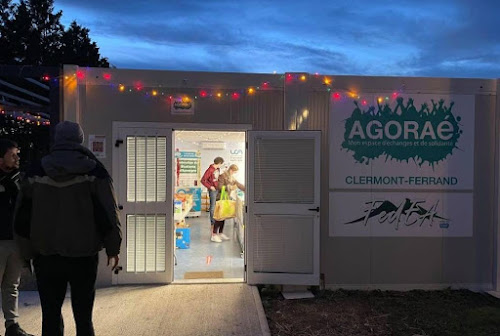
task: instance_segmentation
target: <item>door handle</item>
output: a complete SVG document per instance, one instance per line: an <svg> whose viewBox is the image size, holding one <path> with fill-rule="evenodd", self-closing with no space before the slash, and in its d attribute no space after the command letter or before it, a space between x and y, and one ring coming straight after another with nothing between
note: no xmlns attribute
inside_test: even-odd
<svg viewBox="0 0 500 336"><path fill-rule="evenodd" d="M320 207L315 207L317 208L311 208L307 210L312 211L320 212Z"/></svg>

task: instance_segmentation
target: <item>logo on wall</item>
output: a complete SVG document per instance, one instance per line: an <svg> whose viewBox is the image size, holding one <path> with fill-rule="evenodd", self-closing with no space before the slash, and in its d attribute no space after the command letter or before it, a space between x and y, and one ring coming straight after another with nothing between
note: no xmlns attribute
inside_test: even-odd
<svg viewBox="0 0 500 336"><path fill-rule="evenodd" d="M451 101L447 107L443 98L438 103L431 99L432 107L425 103L417 110L413 98L409 98L405 106L403 97L399 97L393 110L388 104L382 105L378 104L378 110L373 106L369 107L367 111L362 111L357 101L354 102L355 108L349 118L345 120L344 140L341 145L342 148L352 152L356 162L369 164L370 160L385 156L387 160L406 161L413 160L419 167L426 162L433 167L441 161L445 160L457 148L457 143L462 133L460 126L461 117L453 114L452 109L455 103Z"/></svg>
<svg viewBox="0 0 500 336"><path fill-rule="evenodd" d="M188 96L184 95L178 95L176 96L171 98L171 114L178 115L193 115L194 113L194 102L192 98Z"/></svg>
<svg viewBox="0 0 500 336"><path fill-rule="evenodd" d="M388 200L380 201L376 200L364 203L369 207L364 211L365 215L343 224L349 225L361 223L365 226L377 219L379 224L383 224L387 223L393 225L396 231L402 226L417 226L421 227L425 224L432 226L439 220L439 227L443 229L448 229L450 220L441 216L438 212L439 199L426 207L426 200L411 200L407 198L401 204L397 205Z"/></svg>
<svg viewBox="0 0 500 336"><path fill-rule="evenodd" d="M232 149L228 152L230 152L230 161L233 162L242 162L243 160L244 153L242 149Z"/></svg>

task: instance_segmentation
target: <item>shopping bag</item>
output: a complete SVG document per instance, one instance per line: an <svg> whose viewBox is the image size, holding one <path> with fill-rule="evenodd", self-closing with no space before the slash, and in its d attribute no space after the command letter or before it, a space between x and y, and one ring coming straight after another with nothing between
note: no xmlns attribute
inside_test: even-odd
<svg viewBox="0 0 500 336"><path fill-rule="evenodd" d="M236 215L236 201L230 200L228 194L223 186L221 192L220 200L216 201L216 204L213 217L215 220L220 221L231 218L234 218Z"/></svg>

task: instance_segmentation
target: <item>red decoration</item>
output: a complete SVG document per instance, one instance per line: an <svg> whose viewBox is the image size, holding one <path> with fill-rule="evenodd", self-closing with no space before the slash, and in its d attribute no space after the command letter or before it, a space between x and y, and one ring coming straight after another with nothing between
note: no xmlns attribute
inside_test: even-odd
<svg viewBox="0 0 500 336"><path fill-rule="evenodd" d="M143 89L143 85L140 81L136 81L135 83L134 81L134 87L137 91L141 91Z"/></svg>
<svg viewBox="0 0 500 336"><path fill-rule="evenodd" d="M81 80L83 80L85 77L85 72L81 70L78 70L76 73L77 78Z"/></svg>

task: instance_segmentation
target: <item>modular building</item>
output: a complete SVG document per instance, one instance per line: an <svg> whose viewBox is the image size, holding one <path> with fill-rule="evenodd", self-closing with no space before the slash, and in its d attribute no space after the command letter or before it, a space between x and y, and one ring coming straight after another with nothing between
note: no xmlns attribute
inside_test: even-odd
<svg viewBox="0 0 500 336"><path fill-rule="evenodd" d="M252 284L323 285L327 288L365 289L399 289L456 287L483 290L499 290L499 218L498 214L500 83L497 79L470 79L346 76L303 73L266 74L195 72L84 68L64 66L61 119L80 122L86 134L86 143L112 174L121 216L123 239L119 272L113 273L101 262L98 284L105 287L113 284L240 281ZM240 168L238 179L246 187L236 202L241 213L225 223L232 235L231 242L209 242L208 200L199 178L215 156L223 156L226 165L237 164ZM242 268L234 274L224 267ZM181 267L185 268L186 276L178 277Z"/></svg>

